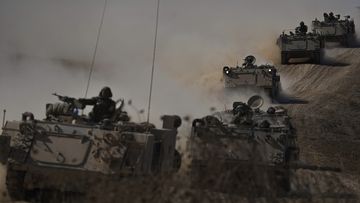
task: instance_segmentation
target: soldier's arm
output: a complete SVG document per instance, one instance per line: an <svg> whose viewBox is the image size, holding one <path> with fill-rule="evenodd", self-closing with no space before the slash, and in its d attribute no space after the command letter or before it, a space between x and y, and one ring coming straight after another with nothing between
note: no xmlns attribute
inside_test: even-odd
<svg viewBox="0 0 360 203"><path fill-rule="evenodd" d="M95 105L97 101L96 97L92 97L94 98L82 98L78 99L78 102L85 106L88 105Z"/></svg>

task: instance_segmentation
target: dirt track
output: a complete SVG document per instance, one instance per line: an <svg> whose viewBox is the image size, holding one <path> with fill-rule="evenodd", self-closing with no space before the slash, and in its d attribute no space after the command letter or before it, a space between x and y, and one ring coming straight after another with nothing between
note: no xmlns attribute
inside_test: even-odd
<svg viewBox="0 0 360 203"><path fill-rule="evenodd" d="M359 78L360 70L360 48L353 49L336 49L328 50L326 54L328 56L323 63L327 65L313 65L307 64L297 65L281 66L280 69L281 76L285 79L285 89L289 94L294 95L300 100L302 104L293 104L287 105L294 124L297 130L300 148L301 148L301 159L312 164L324 165L340 167L344 170L342 181L347 185L359 193L360 177L360 115L360 82Z"/></svg>
<svg viewBox="0 0 360 203"><path fill-rule="evenodd" d="M287 82L287 91L305 101L307 104L292 104L288 107L298 133L301 150L302 159L306 161L318 164L333 165L341 167L347 172L356 174L360 174L360 124L360 82L359 78L360 72L360 49L334 49L328 51L332 58L324 60L327 65L293 65L280 67L280 73Z"/></svg>

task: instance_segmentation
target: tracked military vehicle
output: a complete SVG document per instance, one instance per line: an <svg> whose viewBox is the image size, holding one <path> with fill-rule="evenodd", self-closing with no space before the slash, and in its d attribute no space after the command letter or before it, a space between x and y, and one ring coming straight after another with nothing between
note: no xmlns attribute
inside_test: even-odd
<svg viewBox="0 0 360 203"><path fill-rule="evenodd" d="M290 31L289 33L284 32L280 36L277 41L277 45L278 45L281 51L281 64L289 64L292 59L292 63L298 63L297 59L301 58L305 58L309 61L318 65L321 61L321 39L319 35L315 33L300 34L295 32Z"/></svg>
<svg viewBox="0 0 360 203"><path fill-rule="evenodd" d="M314 32L315 33L319 35L320 35L322 48L323 47L324 47L327 41L328 42L335 42L339 43L343 46L348 47L351 45L351 40L353 40L355 36L355 24L353 19L350 19L350 16L345 16L344 19L340 19L340 14L335 17L333 15L327 16L326 12L324 15L325 19L322 21L317 20L319 19L315 19L312 23L312 28Z"/></svg>
<svg viewBox="0 0 360 203"><path fill-rule="evenodd" d="M7 121L0 136L1 162L7 165L6 183L9 194L13 199L18 200L30 198L39 192L52 191L83 193L93 184L97 184L100 180L109 181L117 181L129 177L146 176L161 173L168 173L176 171L179 167L180 161L179 155L175 148L177 129L181 124L181 119L177 116L163 116L163 129L158 129L151 123L137 123L131 122L126 112L122 110L124 102L121 102L112 118L96 123L90 122L87 116L77 116L76 99L72 98L59 96L66 102L47 105L46 118L41 120L35 118L31 112L24 113L21 121Z"/></svg>
<svg viewBox="0 0 360 203"><path fill-rule="evenodd" d="M193 120L189 148L191 163L189 169L193 186L199 188L213 189L217 191L240 194L250 194L263 195L267 194L286 195L291 191L291 181L292 170L301 168L319 170L329 170L338 171L339 169L327 167L320 167L307 165L299 161L299 149L297 142L296 131L292 126L288 115L286 109L279 107L269 107L266 111L260 110L264 100L259 96L253 96L247 103L239 102L233 102L233 109L215 113L212 115Z"/></svg>
<svg viewBox="0 0 360 203"><path fill-rule="evenodd" d="M225 88L229 89L240 88L244 87L245 88L251 88L259 90L264 90L268 95L272 97L276 97L280 90L281 85L280 84L280 77L277 73L277 69L271 65L261 65L259 66L255 65L256 58L250 55L245 58L242 66L231 67L225 66L223 69L223 75Z"/></svg>

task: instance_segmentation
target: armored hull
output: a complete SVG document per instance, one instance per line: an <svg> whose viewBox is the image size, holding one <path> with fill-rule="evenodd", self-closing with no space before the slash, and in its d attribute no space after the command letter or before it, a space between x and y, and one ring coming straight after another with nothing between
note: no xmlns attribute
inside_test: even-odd
<svg viewBox="0 0 360 203"><path fill-rule="evenodd" d="M355 25L354 21L347 18L343 20L338 19L328 22L316 20L312 21L312 28L315 33L319 35L320 35L322 43L321 43L323 48L327 42L335 42L340 44L345 47L349 47L351 45L351 41L354 39L355 35Z"/></svg>
<svg viewBox="0 0 360 203"><path fill-rule="evenodd" d="M275 196L286 196L294 192L292 185L293 176L297 168L298 169L333 171L340 171L340 169L329 167L323 167L305 164L299 160L299 155L300 151L298 146L296 132L292 125L285 109L279 106L275 107L270 107L265 111L259 109L264 101L258 96L250 98L248 104L240 102L235 102L232 110L220 112L193 121L189 149L191 160L189 168L193 187L202 188L223 192L247 195L265 196L271 194Z"/></svg>
<svg viewBox="0 0 360 203"><path fill-rule="evenodd" d="M289 177L291 172L287 169L290 163L298 161L298 155L299 151L297 145L295 131L292 127L288 116L285 109L278 107L270 109L266 112L259 110L251 110L246 104L237 102L233 104L235 109L217 113L200 119L193 120L192 133L190 139L190 152L192 161L190 167L191 174L195 184L201 187L207 187L224 192L239 193L256 192L253 194L263 194L268 191L273 190L278 193L284 193L290 189Z"/></svg>
<svg viewBox="0 0 360 203"><path fill-rule="evenodd" d="M316 34L308 34L304 35L294 34L287 34L283 33L277 40L277 44L281 51L281 64L289 64L291 59L293 59L293 63L296 63L296 61L294 62L294 59L303 58L307 58L311 62L317 64L321 63L321 52L320 50L322 46L320 37Z"/></svg>
<svg viewBox="0 0 360 203"><path fill-rule="evenodd" d="M233 89L248 88L261 91L265 91L269 96L273 98L277 96L280 90L281 85L280 84L280 77L277 73L277 69L273 66L267 65L256 66L254 65L248 68L238 67L224 67L223 69L224 87L229 90Z"/></svg>
<svg viewBox="0 0 360 203"><path fill-rule="evenodd" d="M19 200L31 198L38 191L49 191L83 193L92 185L100 181L116 181L123 178L153 175L160 173L169 173L178 170L180 158L175 148L177 129L181 123L179 116L163 116L163 129L156 129L153 124L143 123L135 123L128 121L113 123L104 122L95 124L59 122L52 120L37 120L30 116L21 121L7 121L0 137L1 149L1 162L7 164L7 173L6 182L9 195L14 199Z"/></svg>

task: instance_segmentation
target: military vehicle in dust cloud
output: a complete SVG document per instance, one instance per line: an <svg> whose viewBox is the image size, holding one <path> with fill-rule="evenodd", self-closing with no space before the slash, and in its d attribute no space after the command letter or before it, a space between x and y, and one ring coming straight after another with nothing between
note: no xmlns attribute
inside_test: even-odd
<svg viewBox="0 0 360 203"><path fill-rule="evenodd" d="M339 43L343 46L348 47L351 45L351 41L354 40L355 36L355 24L353 19L350 19L350 16L346 16L342 20L339 15L334 16L333 13L328 14L324 12L324 20L320 22L317 18L313 21L312 22L312 26L313 32L319 35L321 39L322 43L321 44L323 48L327 42L334 42Z"/></svg>
<svg viewBox="0 0 360 203"><path fill-rule="evenodd" d="M0 136L1 162L7 164L6 186L10 196L15 200L31 198L39 192L47 191L84 193L91 184L97 184L100 180L115 181L125 177L142 176L174 172L179 168L181 159L175 148L177 129L181 124L181 119L177 116L163 116L163 129L158 129L151 123L137 123L131 122L127 114L123 109L124 104L122 100L111 119L106 119L98 123L91 123L86 116L77 116L76 111L76 99L72 98L59 96L67 102L51 104L47 104L45 120L36 120L33 114L28 112L23 114L21 121L7 121Z"/></svg>
<svg viewBox="0 0 360 203"><path fill-rule="evenodd" d="M297 142L296 132L291 123L286 109L279 106L274 107L270 107L265 111L259 109L265 101L259 96L252 96L247 103L240 102L233 102L233 109L215 113L193 121L192 126L192 130L189 143L190 162L189 169L193 187L210 189L222 192L240 194L242 193L260 195L268 194L287 195L291 190L291 176L293 169L298 169L329 170L338 171L339 169L327 167L320 167L307 165L299 161L299 148Z"/></svg>
<svg viewBox="0 0 360 203"><path fill-rule="evenodd" d="M315 33L300 34L296 32L295 33L291 31L287 32L284 31L277 40L277 45L279 46L281 53L281 64L298 63L298 59L305 59L310 62L318 65L321 61L321 39L319 35Z"/></svg>
<svg viewBox="0 0 360 203"><path fill-rule="evenodd" d="M277 96L280 90L281 85L280 84L280 77L277 73L277 69L271 65L261 65L259 66L255 65L256 59L254 56L250 55L244 59L244 63L240 66L232 67L225 66L223 69L223 73L224 83L226 89L240 88L249 88L258 90L262 90L271 97L273 98Z"/></svg>

